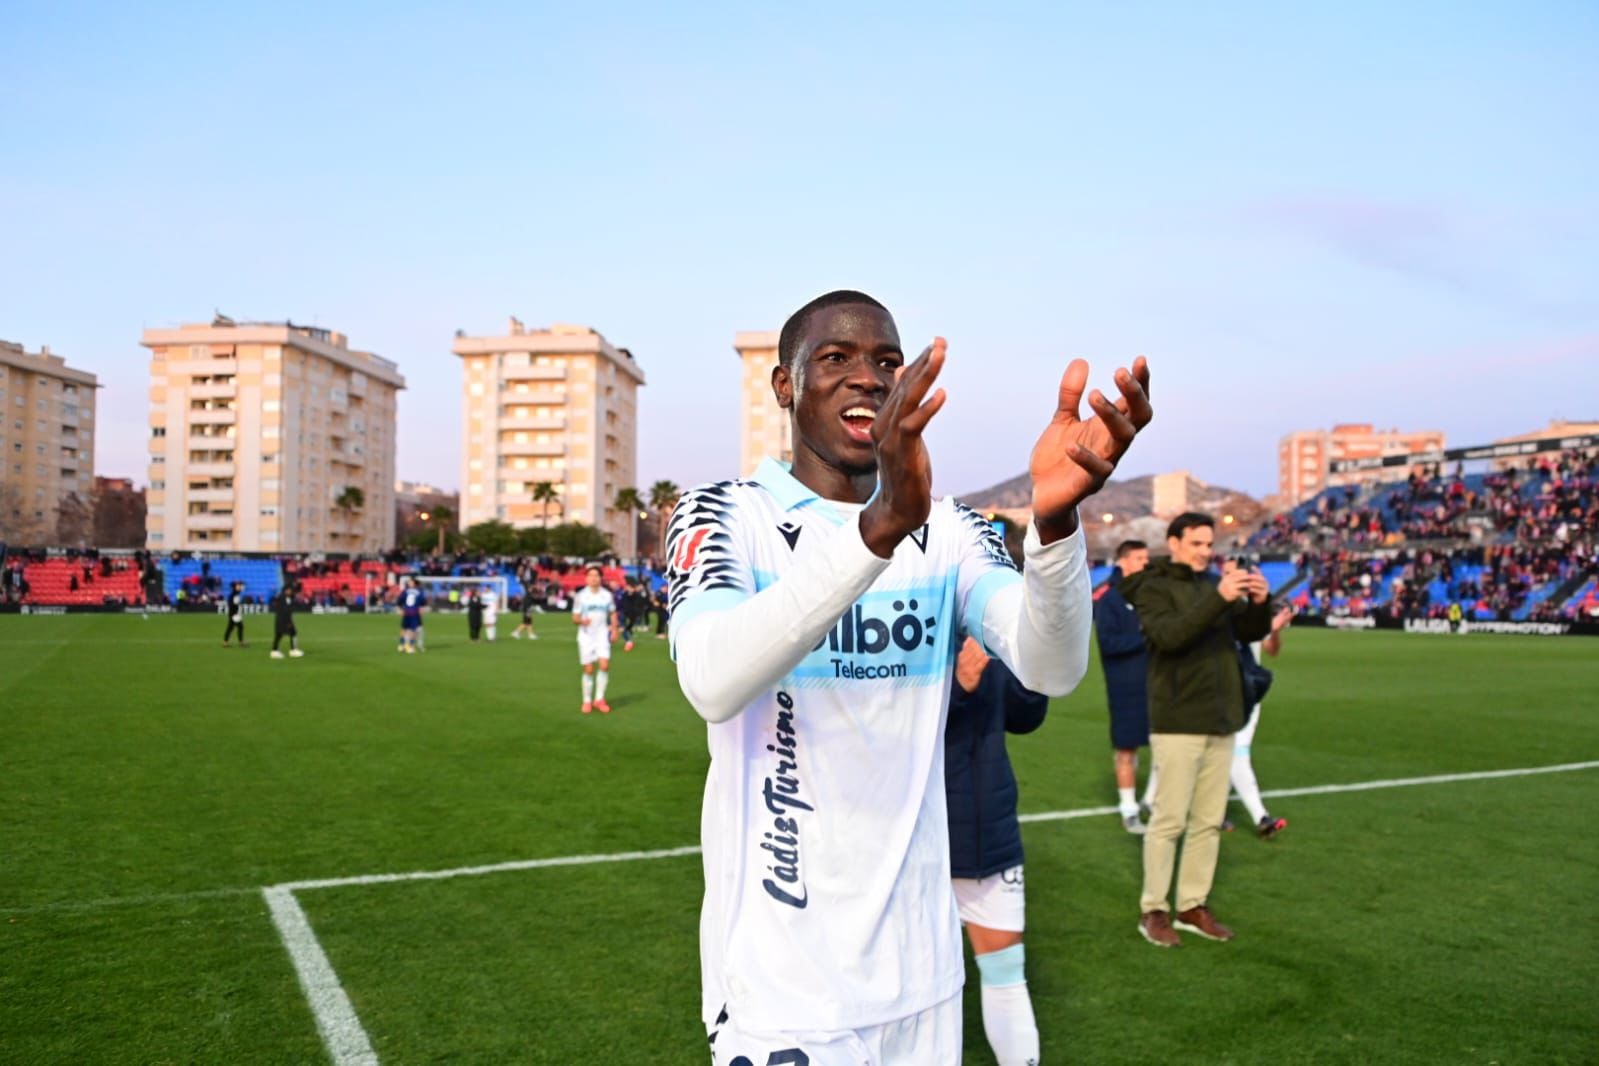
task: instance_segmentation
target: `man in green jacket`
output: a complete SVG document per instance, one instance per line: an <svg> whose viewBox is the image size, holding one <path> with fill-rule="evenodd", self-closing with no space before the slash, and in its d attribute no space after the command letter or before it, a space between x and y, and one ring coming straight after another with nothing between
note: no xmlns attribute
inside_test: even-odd
<svg viewBox="0 0 1599 1066"><path fill-rule="evenodd" d="M1178 929L1221 942L1235 934L1215 920L1206 903L1214 877L1233 754L1233 736L1244 724L1243 685L1234 641L1260 641L1270 632L1269 585L1260 572L1239 567L1217 581L1210 572L1215 521L1206 514L1182 513L1168 527L1169 559L1159 559L1121 584L1122 593L1134 607L1149 646L1148 691L1152 758L1157 784L1152 817L1144 841L1140 933L1159 947L1179 946ZM1179 836L1185 839L1174 922L1168 901Z"/></svg>

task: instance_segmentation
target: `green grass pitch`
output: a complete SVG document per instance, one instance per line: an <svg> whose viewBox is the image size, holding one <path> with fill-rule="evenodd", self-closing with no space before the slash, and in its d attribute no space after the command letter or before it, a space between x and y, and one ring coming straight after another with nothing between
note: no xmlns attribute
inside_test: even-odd
<svg viewBox="0 0 1599 1066"><path fill-rule="evenodd" d="M0 1061L22 1063L294 1063L327 1061L312 1015L259 889L275 883L696 845L705 730L679 694L663 642L648 638L613 664L612 716L580 717L573 629L562 616L542 616L538 643L509 641L469 646L463 619L432 617L426 655L396 655L393 617L303 617L304 659L269 661L266 618L251 618L248 650L222 650L216 617L0 616ZM1292 826L1270 844L1239 831L1226 837L1212 905L1239 938L1159 952L1136 936L1140 846L1109 816L1028 824L1028 973L1048 1063L1571 1063L1599 1061L1598 769L1284 799L1271 804ZM382 1062L705 1063L696 955L699 859L692 856L300 891L297 896ZM1257 772L1267 790L1599 760L1599 642L1293 631L1255 744ZM1056 702L1042 731L1011 741L1026 813L1100 806L1114 801L1098 661L1078 693ZM991 1063L968 971L966 1061Z"/></svg>

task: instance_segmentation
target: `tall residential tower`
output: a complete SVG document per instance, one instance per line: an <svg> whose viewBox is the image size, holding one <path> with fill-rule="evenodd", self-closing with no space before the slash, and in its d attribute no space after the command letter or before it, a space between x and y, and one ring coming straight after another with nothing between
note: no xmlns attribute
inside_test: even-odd
<svg viewBox="0 0 1599 1066"><path fill-rule="evenodd" d="M452 350L463 363L463 434L460 527L495 519L520 527L567 521L592 524L610 537L613 550L622 557L636 554L636 515L618 513L612 505L621 487L639 488L637 456L638 391L646 379L628 349L615 347L591 327L561 324L531 329L512 317L506 333L493 336L457 335ZM555 501L534 500L535 485L548 482L556 495Z"/></svg>
<svg viewBox="0 0 1599 1066"><path fill-rule="evenodd" d="M150 443L147 544L152 551L174 550L361 553L385 550L394 544L396 396L405 383L394 362L351 348L342 333L287 323L239 323L220 315L211 323L145 331L140 344L151 350Z"/></svg>
<svg viewBox="0 0 1599 1066"><path fill-rule="evenodd" d="M91 499L94 471L94 432L97 377L69 367L46 346L37 353L26 353L20 344L0 341L0 510L0 539L19 544L56 543L58 517L63 504L75 502L87 513Z"/></svg>

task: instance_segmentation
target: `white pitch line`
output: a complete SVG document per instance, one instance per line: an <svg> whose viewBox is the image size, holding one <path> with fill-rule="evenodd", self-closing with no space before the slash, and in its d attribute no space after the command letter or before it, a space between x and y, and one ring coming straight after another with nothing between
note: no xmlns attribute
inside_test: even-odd
<svg viewBox="0 0 1599 1066"><path fill-rule="evenodd" d="M699 854L700 847L687 846L678 848L528 860L441 870L290 882L262 889L277 929L294 966L321 1035L335 1066L379 1066L377 1057L349 999L293 892L301 890L433 880L546 868L662 859ZM1599 760L1550 766L1451 774L1268 791L1265 796L1293 796L1349 792L1576 771L1599 768ZM1020 822L1037 822L1073 819L1116 813L1117 807L1108 806L1022 815Z"/></svg>
<svg viewBox="0 0 1599 1066"><path fill-rule="evenodd" d="M1599 760L1537 767L1438 775L1374 781L1340 785L1328 785L1272 790L1262 793L1267 797L1314 795L1493 779L1568 772L1599 768Z"/></svg>
<svg viewBox="0 0 1599 1066"><path fill-rule="evenodd" d="M281 938L290 957L326 1048L336 1066L378 1066L379 1061L346 993L313 931L303 910L291 891L278 887L262 890Z"/></svg>
<svg viewBox="0 0 1599 1066"><path fill-rule="evenodd" d="M1599 760L1537 767L1460 773L1270 790L1262 791L1262 797L1286 797L1342 793L1460 782L1569 772L1599 768ZM1112 806L1098 807L1021 815L1018 820L1023 823L1065 820L1118 813L1119 808Z"/></svg>
<svg viewBox="0 0 1599 1066"><path fill-rule="evenodd" d="M272 888L290 891L443 879L554 867L651 860L700 854L699 846L685 846L676 848L647 851L570 856L505 862L496 864L438 870L286 882Z"/></svg>

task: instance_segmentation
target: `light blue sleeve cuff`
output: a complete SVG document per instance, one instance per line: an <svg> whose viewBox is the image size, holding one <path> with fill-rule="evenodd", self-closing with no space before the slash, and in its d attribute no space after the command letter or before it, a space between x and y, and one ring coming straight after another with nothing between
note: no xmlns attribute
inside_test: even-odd
<svg viewBox="0 0 1599 1066"><path fill-rule="evenodd" d="M994 569L979 579L968 594L962 618L963 631L983 643L983 623L989 602L994 594L1023 580L1022 575L1013 570L1005 569Z"/></svg>

